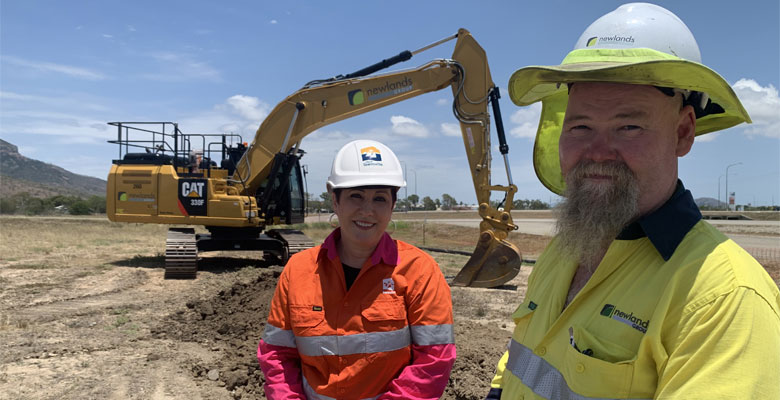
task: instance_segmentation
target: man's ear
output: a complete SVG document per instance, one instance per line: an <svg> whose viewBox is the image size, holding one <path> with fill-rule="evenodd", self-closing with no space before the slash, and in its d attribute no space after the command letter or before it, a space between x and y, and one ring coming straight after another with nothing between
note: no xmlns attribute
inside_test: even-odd
<svg viewBox="0 0 780 400"><path fill-rule="evenodd" d="M676 129L677 142L676 149L676 155L679 157L686 155L692 147L695 138L696 124L696 120L695 113L692 106L688 105L681 109Z"/></svg>

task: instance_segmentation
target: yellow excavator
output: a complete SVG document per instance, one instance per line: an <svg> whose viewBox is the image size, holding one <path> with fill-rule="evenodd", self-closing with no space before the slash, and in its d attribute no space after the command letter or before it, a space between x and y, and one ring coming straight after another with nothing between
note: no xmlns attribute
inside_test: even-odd
<svg viewBox="0 0 780 400"><path fill-rule="evenodd" d="M174 122L110 122L117 130L117 139L108 142L119 145L119 158L113 161L107 184L107 214L110 221L197 226L205 226L209 234L196 234L194 228L170 227L166 247L165 278L192 278L196 276L198 252L220 250L258 250L284 264L290 255L314 245L302 232L290 229L265 229L269 226L303 222L305 209L300 159L305 153L301 147L302 139L318 128L420 95L450 87L454 97L451 109L459 123L482 219L477 245L470 258L451 283L458 286L491 287L502 285L517 275L522 261L520 251L505 239L515 227L510 213L517 188L512 182L506 142L498 103L499 91L492 81L485 52L467 30L461 28L457 33L414 51L406 51L350 74L312 81L279 103L261 123L252 142L247 145L240 136L232 134L184 134ZM373 74L452 39L457 39L451 59L436 59L416 68L383 74ZM490 105L493 112L508 179L507 186L491 184ZM492 191L503 192L503 207L493 207L489 199Z"/></svg>

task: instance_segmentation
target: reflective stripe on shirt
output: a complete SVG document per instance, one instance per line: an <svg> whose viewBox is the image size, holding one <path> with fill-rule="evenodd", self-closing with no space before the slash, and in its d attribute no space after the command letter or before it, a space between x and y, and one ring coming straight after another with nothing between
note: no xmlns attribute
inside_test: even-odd
<svg viewBox="0 0 780 400"><path fill-rule="evenodd" d="M412 343L416 345L426 346L427 345L435 345L450 344L454 343L454 333L452 324L443 324L439 325L415 325L411 326Z"/></svg>
<svg viewBox="0 0 780 400"><path fill-rule="evenodd" d="M572 391L569 387L561 373L545 360L541 357L536 355L533 351L513 339L510 341L509 354L509 358L506 365L506 370L511 372L515 376L521 380L524 385L531 389L534 393L547 399L586 400L606 399L607 398L586 397Z"/></svg>
<svg viewBox="0 0 780 400"><path fill-rule="evenodd" d="M360 354L388 352L404 348L410 345L411 341L409 327L407 326L398 330L383 332L372 332L341 336L340 335L314 336L309 337L299 336L295 338L300 354L308 356L325 356L332 355L341 356L353 354Z"/></svg>
<svg viewBox="0 0 780 400"><path fill-rule="evenodd" d="M319 394L310 386L304 375L303 380L303 386L307 399L312 400L338 400L335 398L333 398ZM378 395L370 398L360 399L363 400L372 400L376 399L381 395Z"/></svg>
<svg viewBox="0 0 780 400"><path fill-rule="evenodd" d="M263 339L267 344L285 347L291 347L296 348L296 343L295 336L291 330L285 330L274 326L270 324L266 324L264 332Z"/></svg>

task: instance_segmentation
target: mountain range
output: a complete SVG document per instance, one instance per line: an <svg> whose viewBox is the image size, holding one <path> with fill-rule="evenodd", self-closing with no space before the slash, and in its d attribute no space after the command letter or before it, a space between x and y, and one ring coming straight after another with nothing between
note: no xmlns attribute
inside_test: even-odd
<svg viewBox="0 0 780 400"><path fill-rule="evenodd" d="M46 163L23 156L18 151L18 147L0 138L0 197L6 197L17 193L28 192L33 196L43 198L58 195L72 195L82 197L88 197L93 195L105 196L107 181L98 178L75 174L55 165ZM695 199L695 203L700 207L725 207L725 203L712 198L705 197Z"/></svg>
<svg viewBox="0 0 780 400"><path fill-rule="evenodd" d="M7 197L19 193L26 192L35 197L44 198L59 195L65 195L83 197L96 196L105 196L107 181L98 178L75 174L58 166L29 158L22 155L18 152L18 147L0 138L0 197Z"/></svg>

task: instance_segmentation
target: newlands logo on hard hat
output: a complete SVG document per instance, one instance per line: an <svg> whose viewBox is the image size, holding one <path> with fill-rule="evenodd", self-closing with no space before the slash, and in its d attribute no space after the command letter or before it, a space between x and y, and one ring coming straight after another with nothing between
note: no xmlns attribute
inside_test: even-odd
<svg viewBox="0 0 780 400"><path fill-rule="evenodd" d="M367 146L369 147L361 148L360 150L362 162L364 166L377 165L382 165L382 158L380 150L376 147L372 146Z"/></svg>
<svg viewBox="0 0 780 400"><path fill-rule="evenodd" d="M363 92L361 89L359 89L348 92L348 98L349 104L353 106L362 104L365 100Z"/></svg>
<svg viewBox="0 0 780 400"><path fill-rule="evenodd" d="M592 37L588 39L586 43L586 47L590 47L595 45L597 43L598 39L598 37Z"/></svg>

